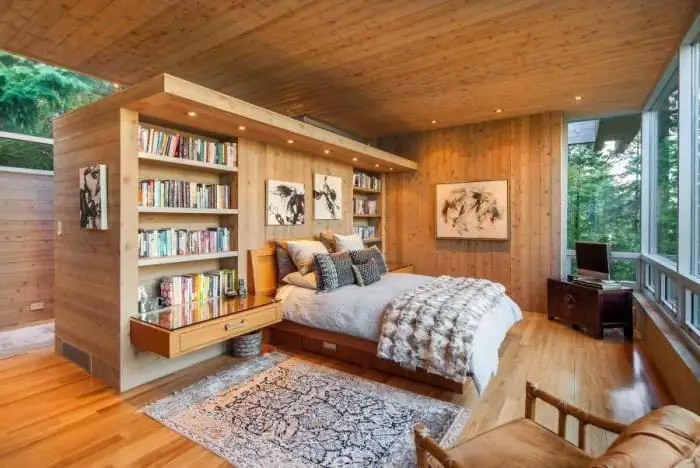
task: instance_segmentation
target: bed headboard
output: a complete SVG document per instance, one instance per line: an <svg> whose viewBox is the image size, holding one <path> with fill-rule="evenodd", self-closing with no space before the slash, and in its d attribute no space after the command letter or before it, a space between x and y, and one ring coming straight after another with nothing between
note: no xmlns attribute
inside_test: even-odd
<svg viewBox="0 0 700 468"><path fill-rule="evenodd" d="M277 266L274 246L273 247L249 250L248 273L248 279L249 283L248 288L251 293L263 295L274 296L277 288Z"/></svg>

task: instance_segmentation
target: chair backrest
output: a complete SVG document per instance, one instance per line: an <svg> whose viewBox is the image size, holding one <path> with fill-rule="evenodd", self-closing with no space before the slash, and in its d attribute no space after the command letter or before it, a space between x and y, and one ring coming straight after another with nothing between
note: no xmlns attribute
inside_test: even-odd
<svg viewBox="0 0 700 468"><path fill-rule="evenodd" d="M437 442L430 438L424 425L422 424L416 424L414 427L414 438L416 451L417 465L418 468L429 468L429 456L435 458L444 468L463 468L465 466L454 460Z"/></svg>
<svg viewBox="0 0 700 468"><path fill-rule="evenodd" d="M646 468L675 467L695 467L700 465L700 416L679 406L667 406L656 410L637 420L628 426L605 453L595 460L591 468L620 468L625 467Z"/></svg>

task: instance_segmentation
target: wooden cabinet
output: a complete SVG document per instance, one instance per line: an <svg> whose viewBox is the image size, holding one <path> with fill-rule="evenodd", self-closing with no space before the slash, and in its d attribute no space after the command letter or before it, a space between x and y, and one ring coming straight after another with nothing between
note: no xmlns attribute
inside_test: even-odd
<svg viewBox="0 0 700 468"><path fill-rule="evenodd" d="M152 323L141 318L132 318L130 326L132 343L140 349L144 349L168 358L174 358L246 333L258 330L267 326L278 323L282 320L281 304L270 298L253 296L251 302L249 299L219 300L222 304L222 315L214 318L201 311L196 315L194 320L183 324L178 324L171 318ZM157 314L171 314L180 312L183 306L178 306L159 312Z"/></svg>
<svg viewBox="0 0 700 468"><path fill-rule="evenodd" d="M547 294L548 304L548 317L553 320L557 320L569 326L582 330L598 339L602 339L604 328L623 328L625 335L628 339L632 339L632 290L627 288L615 290L603 290L578 284L560 278L549 278Z"/></svg>

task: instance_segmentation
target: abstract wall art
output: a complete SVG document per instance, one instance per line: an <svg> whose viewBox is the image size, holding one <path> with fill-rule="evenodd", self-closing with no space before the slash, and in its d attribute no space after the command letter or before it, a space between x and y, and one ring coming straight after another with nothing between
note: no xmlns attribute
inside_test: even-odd
<svg viewBox="0 0 700 468"><path fill-rule="evenodd" d="M493 240L507 240L509 233L509 213L508 180L494 180L490 181L466 182L437 184L436 191L436 238L441 239L470 239Z"/></svg>
<svg viewBox="0 0 700 468"><path fill-rule="evenodd" d="M305 185L301 183L273 180L267 180L266 186L267 198L267 225L297 225L304 224L305 220Z"/></svg>
<svg viewBox="0 0 700 468"><path fill-rule="evenodd" d="M79 190L80 222L81 228L92 230L108 230L107 203L107 167L103 164L96 164L79 169Z"/></svg>
<svg viewBox="0 0 700 468"><path fill-rule="evenodd" d="M313 191L314 201L314 220L338 220L342 219L342 179L339 177L320 174L314 174L314 187Z"/></svg>

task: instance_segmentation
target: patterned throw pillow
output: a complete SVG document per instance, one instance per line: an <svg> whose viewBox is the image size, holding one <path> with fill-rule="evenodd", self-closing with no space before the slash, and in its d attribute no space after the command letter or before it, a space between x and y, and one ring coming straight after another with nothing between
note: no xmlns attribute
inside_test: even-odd
<svg viewBox="0 0 700 468"><path fill-rule="evenodd" d="M297 268L291 258L287 250L283 246L276 242L275 247L275 251L277 267L278 280L278 284L281 284L284 280L285 277L292 273L297 271Z"/></svg>
<svg viewBox="0 0 700 468"><path fill-rule="evenodd" d="M339 285L337 270L329 254L314 254L313 261L313 266L316 274L317 282L317 291L329 291L338 288L338 283Z"/></svg>
<svg viewBox="0 0 700 468"><path fill-rule="evenodd" d="M356 264L351 266L354 273L357 284L362 287L372 284L379 281L381 277L377 263L374 259L371 259L363 264Z"/></svg>
<svg viewBox="0 0 700 468"><path fill-rule="evenodd" d="M311 271L312 271L314 263L314 254L328 254L327 250L322 243L318 241L302 240L298 241L287 241L287 247L291 258L301 274L304 275Z"/></svg>
<svg viewBox="0 0 700 468"><path fill-rule="evenodd" d="M330 254L330 257L335 267L338 280L338 287L350 285L355 283L355 276L352 267L352 261L349 252L339 252Z"/></svg>
<svg viewBox="0 0 700 468"><path fill-rule="evenodd" d="M298 271L293 271L295 272L291 273L284 278L283 282L287 284L296 286L307 289L317 290L317 280L316 276L314 272L309 273L305 275L301 275Z"/></svg>
<svg viewBox="0 0 700 468"><path fill-rule="evenodd" d="M378 271L382 275L388 272L388 267L380 250L375 246L370 248L350 251L350 254L353 264L358 265L366 263L371 259L375 260Z"/></svg>

